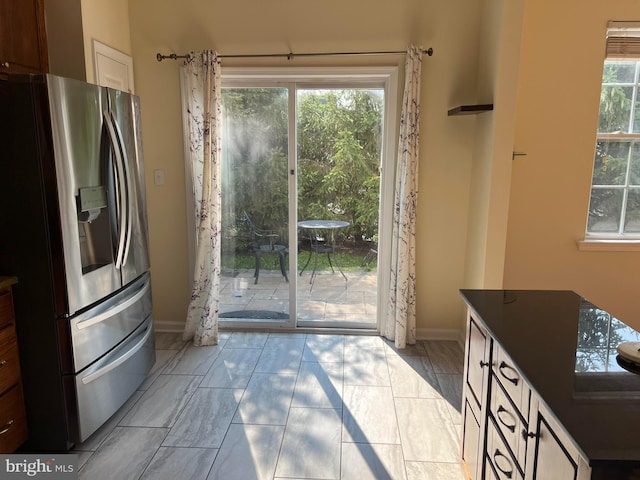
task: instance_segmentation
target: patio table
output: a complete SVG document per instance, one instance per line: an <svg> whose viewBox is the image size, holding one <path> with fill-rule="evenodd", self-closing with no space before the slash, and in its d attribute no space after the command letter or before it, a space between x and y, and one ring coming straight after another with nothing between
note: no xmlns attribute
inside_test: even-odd
<svg viewBox="0 0 640 480"><path fill-rule="evenodd" d="M309 284L313 285L317 272L318 257L320 253L328 253L329 263L332 269L331 257L333 257L333 261L347 283L347 278L340 266L335 255L335 232L340 229L348 227L350 223L345 221L331 220L314 219L310 220L299 221L296 225L300 228L309 231L311 242L310 256L305 265L300 272L301 276L308 265L313 255L315 255L314 265ZM327 240L324 244L319 244L314 238L322 237L324 232Z"/></svg>

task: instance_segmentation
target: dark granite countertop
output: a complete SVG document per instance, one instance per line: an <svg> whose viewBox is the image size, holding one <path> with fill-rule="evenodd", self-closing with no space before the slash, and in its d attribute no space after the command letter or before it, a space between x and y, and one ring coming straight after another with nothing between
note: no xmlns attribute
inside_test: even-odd
<svg viewBox="0 0 640 480"><path fill-rule="evenodd" d="M569 433L592 465L600 462L615 461L640 462L640 374L628 372L618 365L616 358L618 344L625 341L640 341L640 333L572 291L466 290L460 290L464 299L519 368L530 385Z"/></svg>

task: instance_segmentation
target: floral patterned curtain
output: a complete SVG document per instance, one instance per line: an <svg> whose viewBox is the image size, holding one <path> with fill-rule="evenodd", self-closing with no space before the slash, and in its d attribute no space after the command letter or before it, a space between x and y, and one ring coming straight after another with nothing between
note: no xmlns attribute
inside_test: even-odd
<svg viewBox="0 0 640 480"><path fill-rule="evenodd" d="M197 231L196 261L191 296L183 338L185 340L192 339L195 346L214 345L218 343L219 290L220 284L221 167L220 162L221 75L219 59L215 51L190 52L186 62L184 80L185 84L188 139L194 199Z"/></svg>
<svg viewBox="0 0 640 480"><path fill-rule="evenodd" d="M396 348L405 348L407 344L414 344L416 340L416 320L415 316L416 296L415 273L415 240L416 212L418 193L420 90L422 53L422 48L412 45L408 47L405 68L405 84L401 114L397 164L392 238L390 287L387 317L383 325L382 334L395 342Z"/></svg>

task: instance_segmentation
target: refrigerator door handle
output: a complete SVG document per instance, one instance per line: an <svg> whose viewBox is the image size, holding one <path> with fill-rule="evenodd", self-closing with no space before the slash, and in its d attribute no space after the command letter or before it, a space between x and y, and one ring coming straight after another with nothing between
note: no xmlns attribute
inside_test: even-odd
<svg viewBox="0 0 640 480"><path fill-rule="evenodd" d="M112 308L88 319L77 323L77 329L81 330L97 324L110 318L125 310L130 306L134 304L142 298L148 291L150 287L150 282L147 280L142 286L139 291L125 301L116 305Z"/></svg>
<svg viewBox="0 0 640 480"><path fill-rule="evenodd" d="M114 115L111 111L112 124L115 126L115 131L122 153L123 167L126 188L124 192L126 196L126 215L127 219L126 226L126 237L124 245L124 250L122 260L122 266L126 265L131 242L132 226L132 217L134 208L133 203L132 181L129 166L129 160L127 150L124 143L122 133Z"/></svg>
<svg viewBox="0 0 640 480"><path fill-rule="evenodd" d="M103 114L115 158L116 182L116 194L117 204L116 208L119 223L118 232L118 243L116 251L116 259L115 268L119 270L122 265L124 249L124 245L126 238L126 214L125 209L126 201L123 197L125 193L124 187L126 187L124 175L122 154L116 134L114 125L111 117L106 110Z"/></svg>
<svg viewBox="0 0 640 480"><path fill-rule="evenodd" d="M116 368L138 352L146 343L153 330L150 325L140 341L139 341L133 346L120 356L103 367L81 379L82 383L86 385L96 380Z"/></svg>

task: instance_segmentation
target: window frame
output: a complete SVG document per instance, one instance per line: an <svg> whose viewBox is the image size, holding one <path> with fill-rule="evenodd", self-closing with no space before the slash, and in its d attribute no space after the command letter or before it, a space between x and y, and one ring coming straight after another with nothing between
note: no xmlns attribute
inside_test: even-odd
<svg viewBox="0 0 640 480"><path fill-rule="evenodd" d="M640 232L624 233L629 191L634 190L640 190L639 185L631 183L630 170L634 152L640 145L640 132L633 133L635 123L640 122L640 117L637 112L640 107L640 58L634 56L630 57L623 57L615 55L608 55L603 61L603 75L608 63L634 63L635 67L632 81L601 82L601 93L605 87L619 86L632 88L628 127L626 132L604 133L596 132L596 145L601 142L629 142L629 150L624 183L618 185L604 184L594 184L594 174L596 166L595 155L593 163L590 190L589 207L587 211L587 219L585 227L585 238L577 243L580 250L640 251ZM593 191L600 189L622 190L623 196L617 232L595 232L589 231L589 220ZM600 117L600 106L598 112Z"/></svg>

